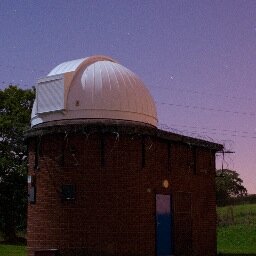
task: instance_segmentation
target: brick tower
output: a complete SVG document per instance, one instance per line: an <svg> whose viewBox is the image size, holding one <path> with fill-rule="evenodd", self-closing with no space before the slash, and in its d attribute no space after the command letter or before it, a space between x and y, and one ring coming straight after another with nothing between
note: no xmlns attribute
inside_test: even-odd
<svg viewBox="0 0 256 256"><path fill-rule="evenodd" d="M29 149L29 175L28 179L29 195L28 218L28 255L61 255L65 256L76 255L124 255L128 256L137 255L216 255L215 172L215 153L223 149L221 145L164 131L157 128L157 116L154 101L142 81L132 72L110 58L101 55L62 63L55 68L44 78L39 80L36 87L36 95L31 120L32 128L26 135Z"/></svg>

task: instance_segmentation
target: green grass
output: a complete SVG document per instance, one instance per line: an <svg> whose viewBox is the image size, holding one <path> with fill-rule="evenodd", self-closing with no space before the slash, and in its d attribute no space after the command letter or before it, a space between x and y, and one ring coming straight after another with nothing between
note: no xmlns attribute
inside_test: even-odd
<svg viewBox="0 0 256 256"><path fill-rule="evenodd" d="M3 243L4 240L3 235L0 231L0 256L27 256L27 252L26 247L25 245L12 245ZM17 232L17 235L20 237L25 237L25 232Z"/></svg>
<svg viewBox="0 0 256 256"><path fill-rule="evenodd" d="M26 247L24 246L8 245L0 244L0 255L3 256L27 256L27 254Z"/></svg>
<svg viewBox="0 0 256 256"><path fill-rule="evenodd" d="M224 253L256 253L256 227L251 226L239 225L233 225L229 227L222 227L218 228L218 251Z"/></svg>
<svg viewBox="0 0 256 256"><path fill-rule="evenodd" d="M248 204L242 205L221 207L217 208L218 216L218 252L225 253L256 253L256 204Z"/></svg>

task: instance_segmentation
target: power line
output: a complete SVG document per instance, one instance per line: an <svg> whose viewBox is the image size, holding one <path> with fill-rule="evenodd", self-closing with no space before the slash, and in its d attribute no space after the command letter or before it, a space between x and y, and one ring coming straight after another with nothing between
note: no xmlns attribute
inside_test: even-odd
<svg viewBox="0 0 256 256"><path fill-rule="evenodd" d="M173 90L180 91L183 93L197 94L207 96L214 96L219 98L220 97L228 99L237 100L255 101L255 98L241 97L234 96L230 95L223 94L219 94L204 92L197 90L192 90L183 88L167 87L156 86L152 85L151 88L155 89L166 90ZM34 68L30 69L26 67L22 66L8 65L0 64L0 69L4 69L12 71L17 70L24 70L28 71L32 73L42 73L47 74L48 72L48 71L41 69L36 69Z"/></svg>
<svg viewBox="0 0 256 256"><path fill-rule="evenodd" d="M255 98L241 97L234 96L225 94L217 94L205 92L203 92L196 90L191 90L183 88L168 87L152 86L153 89L168 90L172 89L170 90L181 91L182 93L199 94L197 95L210 96L219 97L228 99L237 100L254 101L255 101Z"/></svg>
<svg viewBox="0 0 256 256"><path fill-rule="evenodd" d="M157 101L156 103L158 104L170 106L196 110L201 110L205 111L218 112L230 114L240 115L247 116L251 116L255 117L256 115L255 113L251 112L244 112L227 110L223 109L219 109L204 107L197 106L191 105L176 104L172 103L160 102ZM34 85L23 84L12 82L0 81L0 87L3 86L9 86L14 85L22 87L28 87L30 88Z"/></svg>
<svg viewBox="0 0 256 256"><path fill-rule="evenodd" d="M252 113L247 112L231 111L232 110L219 109L204 107L202 107L190 105L176 104L172 103L160 102L155 102L162 105L169 105L169 106L185 108L190 109L194 109L206 111L210 111L226 113L231 114L252 116L256 116L256 114L251 112Z"/></svg>
<svg viewBox="0 0 256 256"><path fill-rule="evenodd" d="M215 131L220 131L226 133L226 132L231 133L240 133L248 135L251 135L256 137L256 133L245 131L236 130L222 129L210 127L200 127L184 125L176 124L169 124L169 125L178 127L182 127L196 129L200 129L210 131L208 130Z"/></svg>
<svg viewBox="0 0 256 256"><path fill-rule="evenodd" d="M213 128L212 129L213 130L215 130L215 132L213 131L208 131L212 128L209 128L209 130L204 130L207 128L203 128L183 125L174 125L173 123L172 127L166 124L160 123L160 128L166 130L171 131L175 133L178 133L183 135L196 136L196 137L212 141L214 141L214 139L208 136L202 136L202 134L207 135L221 135L226 137L226 136L238 138L252 139L256 139L256 135L248 133L248 135L241 135L234 133L228 133L230 132L234 132L236 131L228 130L221 130ZM176 126L186 128L188 129L183 129L181 130L174 127L178 127ZM194 128L198 130L192 130L188 128Z"/></svg>
<svg viewBox="0 0 256 256"><path fill-rule="evenodd" d="M234 96L230 95L220 94L216 94L207 92L203 92L198 90L193 90L182 88L168 87L154 86L154 85L150 87L154 89L166 90L170 90L180 91L183 93L196 94L205 96L209 96L220 97L228 99L236 100L255 101L255 98L241 97ZM34 68L30 69L26 67L22 66L23 67L20 66L18 67L14 65L8 65L0 64L0 69L4 69L12 71L17 70L24 70L28 71L32 73L42 73L46 74L49 73L45 70L41 69L36 69Z"/></svg>

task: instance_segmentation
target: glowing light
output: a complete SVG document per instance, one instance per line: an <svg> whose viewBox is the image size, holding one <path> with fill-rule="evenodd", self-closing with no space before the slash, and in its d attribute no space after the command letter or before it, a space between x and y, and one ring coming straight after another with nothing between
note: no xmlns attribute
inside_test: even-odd
<svg viewBox="0 0 256 256"><path fill-rule="evenodd" d="M162 183L162 185L164 188L168 188L169 186L169 181L168 180L164 180Z"/></svg>

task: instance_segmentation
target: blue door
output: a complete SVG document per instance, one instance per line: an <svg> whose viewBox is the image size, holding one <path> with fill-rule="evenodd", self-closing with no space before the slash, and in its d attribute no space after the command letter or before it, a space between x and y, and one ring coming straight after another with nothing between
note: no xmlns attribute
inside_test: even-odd
<svg viewBox="0 0 256 256"><path fill-rule="evenodd" d="M172 223L171 216L171 199L170 195L156 194L156 244L157 256L167 256L171 255L172 251L172 240L171 242L172 237L171 228Z"/></svg>

